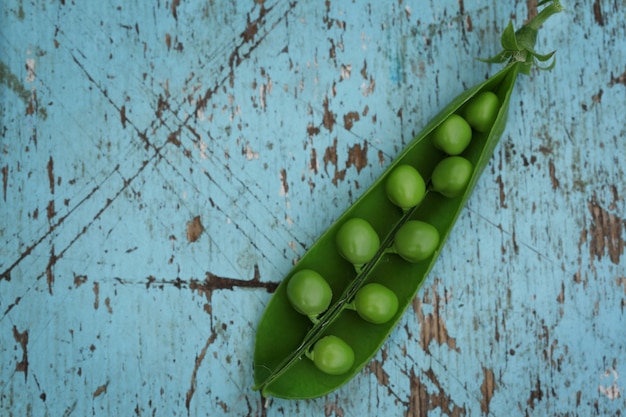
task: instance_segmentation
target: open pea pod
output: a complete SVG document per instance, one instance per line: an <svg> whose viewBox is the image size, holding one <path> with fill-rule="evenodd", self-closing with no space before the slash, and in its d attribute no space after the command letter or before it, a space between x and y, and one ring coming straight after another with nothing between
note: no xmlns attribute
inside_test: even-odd
<svg viewBox="0 0 626 417"><path fill-rule="evenodd" d="M503 69L485 81L459 95L434 118L392 162L382 175L315 242L283 280L267 305L257 329L254 358L255 389L260 389L263 395L294 399L312 398L324 395L338 388L359 373L381 347L404 313L429 273L455 222L489 160L505 128L511 95L519 73L527 73L535 60L546 56L536 54L532 49L538 28L551 15L562 9L558 1L552 1L532 20L515 33L508 26L502 37L503 52L489 62L510 61ZM439 184L438 164L451 158L448 151L435 143L438 128L446 121L459 116L471 124L471 140L453 158L462 158L471 169L458 192L451 193ZM331 296L321 313L309 314L294 304L289 283L303 271L315 271L329 287ZM427 185L424 195L411 207L400 207L389 197L386 186L391 174L401 166L410 166L416 169ZM364 220L370 225L377 239L365 262L349 259L337 242L343 226L354 219ZM438 236L431 251L419 259L411 259L397 250L400 231L410 222L421 222L434 227ZM391 298L397 301L389 316L380 322L373 322L355 308L355 300L368 284L380 284L392 293ZM497 98L487 125L473 120L474 106L487 95ZM303 299L317 292L307 287L301 287ZM352 235L365 239L352 230Z"/></svg>

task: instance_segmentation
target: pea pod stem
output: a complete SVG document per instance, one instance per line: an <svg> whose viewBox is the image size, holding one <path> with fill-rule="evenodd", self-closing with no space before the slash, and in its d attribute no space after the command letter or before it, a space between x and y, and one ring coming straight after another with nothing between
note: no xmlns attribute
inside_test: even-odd
<svg viewBox="0 0 626 417"><path fill-rule="evenodd" d="M548 0L540 3L540 5L548 4L537 15L515 32L512 22L509 23L503 32L501 39L503 50L493 57L481 60L490 63L513 63L518 62L522 64L520 71L524 74L528 75L533 66L543 70L550 70L555 64L554 59L551 64L545 67L539 65L538 62L545 62L554 57L555 51L545 54L538 53L534 50L539 29L545 22L551 16L562 11L563 7L558 0Z"/></svg>
<svg viewBox="0 0 626 417"><path fill-rule="evenodd" d="M308 315L309 320L315 325L316 324L320 321L320 315Z"/></svg>
<svg viewBox="0 0 626 417"><path fill-rule="evenodd" d="M348 302L344 305L344 309L355 311L356 311L356 307L354 303L354 298L352 301Z"/></svg>
<svg viewBox="0 0 626 417"><path fill-rule="evenodd" d="M397 254L397 250L395 248L393 244L387 248L385 252L387 254Z"/></svg>

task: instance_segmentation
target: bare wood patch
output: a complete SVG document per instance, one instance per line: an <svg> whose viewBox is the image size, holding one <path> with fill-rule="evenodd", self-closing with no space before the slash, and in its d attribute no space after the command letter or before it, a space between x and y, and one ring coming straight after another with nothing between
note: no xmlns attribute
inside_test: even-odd
<svg viewBox="0 0 626 417"><path fill-rule="evenodd" d="M368 148L368 144L366 140L363 145L359 144L356 144L349 149L348 154L348 159L346 163L346 168L355 167L358 174L365 167L367 166L368 160L367 156Z"/></svg>
<svg viewBox="0 0 626 417"><path fill-rule="evenodd" d="M435 387L435 392L429 392L427 388L427 384L422 383L421 378L416 375L413 369L411 369L410 380L410 397L405 417L421 417L428 416L430 411L439 408L441 413L450 417L459 417L467 415L467 410L456 405L449 395L443 390L434 372L430 369L426 371L425 375Z"/></svg>
<svg viewBox="0 0 626 417"><path fill-rule="evenodd" d="M554 163L552 159L550 159L549 162L549 172L550 178L552 185L552 189L555 190L560 187L560 182L557 178L555 172L555 167Z"/></svg>
<svg viewBox="0 0 626 417"><path fill-rule="evenodd" d="M612 87L617 84L622 84L626 87L626 69L623 73L616 76L613 75L613 72L611 72L610 77L609 87Z"/></svg>
<svg viewBox="0 0 626 417"><path fill-rule="evenodd" d="M359 121L360 119L359 113L355 111L353 111L346 113L343 117L344 122L344 126L347 130L351 130L355 122Z"/></svg>
<svg viewBox="0 0 626 417"><path fill-rule="evenodd" d="M535 407L535 403L538 403L543 399L544 393L541 387L541 382L539 378L537 377L534 388L532 389L531 389L529 398L527 401L528 406L529 406L533 411Z"/></svg>
<svg viewBox="0 0 626 417"><path fill-rule="evenodd" d="M489 414L490 410L490 402L494 395L494 393L497 388L497 384L496 384L493 370L483 367L483 382L481 386L481 391L482 397L480 402L481 404L481 411L486 414Z"/></svg>
<svg viewBox="0 0 626 417"><path fill-rule="evenodd" d="M26 382L28 375L28 368L29 364L28 359L28 351L29 333L27 329L20 333L14 325L13 328L13 336L16 342L21 346L22 352L22 359L16 364L15 371L18 372L24 372L24 377Z"/></svg>
<svg viewBox="0 0 626 417"><path fill-rule="evenodd" d="M204 231L204 227L201 221L201 216L195 216L191 221L187 222L186 235L187 233L187 240L191 243L196 242Z"/></svg>
<svg viewBox="0 0 626 417"><path fill-rule="evenodd" d="M595 0L593 6L593 10L594 18L596 22L599 26L604 26L605 23L601 8L600 0Z"/></svg>
<svg viewBox="0 0 626 417"><path fill-rule="evenodd" d="M413 306L414 310L417 314L420 327L420 345L424 351L429 352L429 346L432 341L436 342L440 345L446 344L452 350L459 352L460 350L456 345L456 339L449 335L444 319L440 314L442 299L438 291L438 281L436 281L431 288L433 296L432 300L429 299L429 292L426 291L423 300L416 297L413 301ZM425 315L423 311L422 304L429 304L433 303L432 313Z"/></svg>
<svg viewBox="0 0 626 417"><path fill-rule="evenodd" d="M109 381L106 382L106 383L98 387L97 388L94 392L93 394L93 398L95 398L101 395L106 393L109 383Z"/></svg>
<svg viewBox="0 0 626 417"><path fill-rule="evenodd" d="M610 213L601 207L594 196L588 203L588 208L592 217L592 223L589 229L590 240L589 243L589 250L591 258L595 258L601 260L607 253L612 263L619 265L621 255L623 254L626 243L623 236L624 231L626 228L626 222L614 214Z"/></svg>

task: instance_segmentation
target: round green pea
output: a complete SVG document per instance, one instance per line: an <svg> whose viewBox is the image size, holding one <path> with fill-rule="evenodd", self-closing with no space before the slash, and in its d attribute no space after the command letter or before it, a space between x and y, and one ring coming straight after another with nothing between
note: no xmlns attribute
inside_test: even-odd
<svg viewBox="0 0 626 417"><path fill-rule="evenodd" d="M345 259L355 265L362 265L368 262L373 258L380 246L380 241L376 232L368 222L360 218L352 218L345 222L340 228L336 236L336 242L340 255Z"/></svg>
<svg viewBox="0 0 626 417"><path fill-rule="evenodd" d="M388 288L378 283L371 283L362 287L357 293L355 297L354 304L355 309L361 318L371 323L380 324L387 322L395 315L398 309L398 300L396 294Z"/></svg>
<svg viewBox="0 0 626 417"><path fill-rule="evenodd" d="M468 184L473 171L473 167L470 161L460 156L450 156L440 161L435 168L432 174L431 180L433 189L446 197L451 198L458 196L464 191Z"/></svg>
<svg viewBox="0 0 626 417"><path fill-rule="evenodd" d="M459 155L466 149L470 142L472 137L472 128L464 118L456 114L451 114L445 121L440 124L434 132L432 142L435 147L450 155Z"/></svg>
<svg viewBox="0 0 626 417"><path fill-rule="evenodd" d="M312 359L316 367L324 373L332 375L340 375L345 373L350 370L354 363L354 352L348 344L338 337L331 335L322 338L315 343L312 353Z"/></svg>
<svg viewBox="0 0 626 417"><path fill-rule="evenodd" d="M402 164L393 169L388 176L385 185L385 190L390 201L404 210L407 210L419 204L425 196L426 187L423 179L419 172L413 166Z"/></svg>
<svg viewBox="0 0 626 417"><path fill-rule="evenodd" d="M290 302L296 311L302 314L312 316L318 315L326 310L330 304L332 297L332 291L329 285L323 277L314 270L306 269L297 272L292 276L287 285L287 295Z"/></svg>
<svg viewBox="0 0 626 417"><path fill-rule="evenodd" d="M438 231L435 227L428 223L416 220L410 220L400 227L394 237L393 248L397 254L407 261L413 263L422 261L431 256L439 245L440 236Z"/></svg>
<svg viewBox="0 0 626 417"><path fill-rule="evenodd" d="M500 105L498 97L492 91L485 91L475 96L466 106L463 112L463 116L472 128L479 132L485 132L489 130L493 124L497 116Z"/></svg>

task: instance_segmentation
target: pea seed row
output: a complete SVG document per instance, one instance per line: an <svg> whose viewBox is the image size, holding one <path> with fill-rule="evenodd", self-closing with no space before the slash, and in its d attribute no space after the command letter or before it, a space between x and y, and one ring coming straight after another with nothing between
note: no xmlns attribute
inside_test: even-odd
<svg viewBox="0 0 626 417"><path fill-rule="evenodd" d="M459 114L452 114L433 131L431 141L433 146L447 154L435 167L430 178L429 188L418 170L407 164L400 164L389 173L385 182L385 193L392 203L402 209L404 215L389 247L381 253L396 254L405 261L413 263L424 261L433 255L440 243L439 231L431 224L420 220L408 219L413 211L424 199L429 189L451 199L463 193L473 173L473 165L460 155L466 150L472 139L473 131L486 132L491 128L499 108L499 100L494 93L487 91L476 95ZM353 265L358 275L362 273L366 265L374 260L380 251L381 241L371 224L362 218L355 217L348 220L340 227L335 237L338 253ZM290 303L297 312L307 316L315 324L330 305L332 298L332 290L324 278L315 270L305 269L295 273L288 282L287 293ZM379 283L369 283L359 289L351 301L346 303L343 308L354 310L363 320L375 324L382 324L392 319L398 311L398 298L393 291ZM354 352L348 343L334 335L326 335L318 340L305 354L320 371L332 375L339 375L349 371L354 362Z"/></svg>

